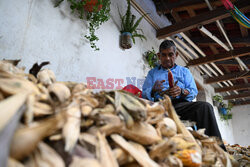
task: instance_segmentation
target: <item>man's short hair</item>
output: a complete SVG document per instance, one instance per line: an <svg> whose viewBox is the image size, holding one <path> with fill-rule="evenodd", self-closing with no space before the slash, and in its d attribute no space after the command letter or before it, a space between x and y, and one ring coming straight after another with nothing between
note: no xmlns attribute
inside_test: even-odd
<svg viewBox="0 0 250 167"><path fill-rule="evenodd" d="M167 49L173 47L175 53L176 51L176 47L173 41L171 40L165 40L160 44L159 51L160 53L161 51L162 50Z"/></svg>

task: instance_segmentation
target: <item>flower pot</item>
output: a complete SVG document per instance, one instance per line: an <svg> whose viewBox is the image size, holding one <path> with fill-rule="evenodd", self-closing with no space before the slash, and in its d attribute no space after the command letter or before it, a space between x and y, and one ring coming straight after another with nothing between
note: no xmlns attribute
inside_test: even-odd
<svg viewBox="0 0 250 167"><path fill-rule="evenodd" d="M123 32L121 35L121 47L125 49L128 49L132 47L132 34L129 32Z"/></svg>
<svg viewBox="0 0 250 167"><path fill-rule="evenodd" d="M84 6L85 11L92 12L93 12L95 7L98 3L98 0L86 0L86 4ZM101 10L102 6L102 4L99 4L97 8L97 11Z"/></svg>
<svg viewBox="0 0 250 167"><path fill-rule="evenodd" d="M214 106L219 107L220 106L220 102L218 101L213 101Z"/></svg>
<svg viewBox="0 0 250 167"><path fill-rule="evenodd" d="M220 112L224 115L228 114L227 113L227 109L223 107L221 109L220 107Z"/></svg>

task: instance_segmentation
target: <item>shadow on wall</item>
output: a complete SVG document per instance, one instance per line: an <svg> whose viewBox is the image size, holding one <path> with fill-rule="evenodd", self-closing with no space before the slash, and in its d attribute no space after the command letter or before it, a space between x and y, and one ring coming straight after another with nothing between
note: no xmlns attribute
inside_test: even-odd
<svg viewBox="0 0 250 167"><path fill-rule="evenodd" d="M83 37L84 38L80 38L81 40L80 44L81 42L84 46L84 44L88 43L88 39L87 41L83 36L87 34L88 25L86 20L86 16L84 15L85 18L82 21L79 17L79 14L76 12L72 12L72 9L70 7L70 3L66 1L63 1L58 4L57 4L59 0L52 0L51 3L54 6L55 10L59 9L59 12L62 19L65 20L67 19L73 23L78 23L76 24L80 25L82 32L80 32L79 37ZM69 29L73 27L69 26ZM55 5L58 5L56 8Z"/></svg>
<svg viewBox="0 0 250 167"><path fill-rule="evenodd" d="M195 80L196 85L198 90L198 93L196 99L198 101L206 101L206 94L204 89L201 84L197 83L199 82Z"/></svg>

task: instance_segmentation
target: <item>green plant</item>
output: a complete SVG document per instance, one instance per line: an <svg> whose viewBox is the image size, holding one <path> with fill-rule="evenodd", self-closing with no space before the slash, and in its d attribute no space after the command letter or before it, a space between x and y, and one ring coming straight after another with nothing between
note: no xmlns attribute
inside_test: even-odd
<svg viewBox="0 0 250 167"><path fill-rule="evenodd" d="M157 64L158 58L155 50L154 49L153 47L152 50L148 51L145 53L145 57L150 67L150 68L154 68Z"/></svg>
<svg viewBox="0 0 250 167"><path fill-rule="evenodd" d="M220 114L221 121L222 120L227 120L232 119L232 113L228 113L226 114Z"/></svg>
<svg viewBox="0 0 250 167"><path fill-rule="evenodd" d="M110 0L98 0L98 1L93 8L93 11L91 12L86 11L84 8L84 7L88 1L89 2L91 0L68 0L69 4L70 2L70 8L72 9L72 13L73 12L77 11L80 19L84 19L84 14L86 14L86 16L88 23L89 34L85 35L85 38L89 40L92 49L99 50L98 46L97 48L95 41L96 42L100 39L96 36L95 32L103 23L109 20L110 16ZM99 7L101 5L102 7L99 11ZM60 0L62 1L64 0Z"/></svg>
<svg viewBox="0 0 250 167"><path fill-rule="evenodd" d="M228 104L226 104L222 102L220 106L220 113L219 111L221 120L227 120L232 119L232 113L230 113L231 109L232 109L233 105L232 103L228 102Z"/></svg>
<svg viewBox="0 0 250 167"><path fill-rule="evenodd" d="M131 5L130 0L127 0L128 7L127 8L126 14L123 17L119 11L119 14L122 22L121 27L121 33L127 32L131 33L132 37L133 43L135 43L135 37L139 37L141 40L145 39L146 41L146 37L143 34L143 30L138 28L138 27L140 23L144 17L146 15L141 16L136 22L136 16L131 13ZM138 32L141 31L141 33Z"/></svg>
<svg viewBox="0 0 250 167"><path fill-rule="evenodd" d="M233 104L230 102L228 102L227 110L230 112L233 107Z"/></svg>
<svg viewBox="0 0 250 167"><path fill-rule="evenodd" d="M221 103L222 103L223 99L222 96L218 95L214 95L216 96L213 96L212 100L213 98L213 101L217 101Z"/></svg>

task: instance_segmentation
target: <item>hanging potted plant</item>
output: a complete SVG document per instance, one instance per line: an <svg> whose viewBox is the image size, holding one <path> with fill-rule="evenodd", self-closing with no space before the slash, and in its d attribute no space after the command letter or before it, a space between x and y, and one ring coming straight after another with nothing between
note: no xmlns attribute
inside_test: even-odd
<svg viewBox="0 0 250 167"><path fill-rule="evenodd" d="M219 107L223 100L222 96L218 95L214 95L216 96L213 96L213 102L214 106Z"/></svg>
<svg viewBox="0 0 250 167"><path fill-rule="evenodd" d="M110 0L68 0L69 3L70 1L70 7L72 10L72 12L77 11L80 19L84 19L84 15L86 15L87 20L88 24L89 34L85 35L85 38L89 40L92 49L93 48L94 50L98 50L100 49L96 46L96 42L100 39L96 36L95 32L103 23L109 20L110 16ZM62 2L63 0L59 1ZM59 4L55 5L58 6Z"/></svg>
<svg viewBox="0 0 250 167"><path fill-rule="evenodd" d="M222 115L226 115L227 113L227 108L225 103L221 103L220 107L219 105L219 110Z"/></svg>
<svg viewBox="0 0 250 167"><path fill-rule="evenodd" d="M222 121L223 120L227 120L232 119L232 113L228 113L224 115L220 115Z"/></svg>
<svg viewBox="0 0 250 167"><path fill-rule="evenodd" d="M145 53L144 55L146 60L148 63L151 69L152 68L153 68L158 65L158 57L155 50L154 49L153 47L152 50L150 50L146 52Z"/></svg>
<svg viewBox="0 0 250 167"><path fill-rule="evenodd" d="M229 102L228 102L227 106L225 103L221 103L220 108L219 106L219 111L221 119L222 120L227 120L232 119L232 113L230 113L233 106L233 104Z"/></svg>
<svg viewBox="0 0 250 167"><path fill-rule="evenodd" d="M131 5L130 0L127 0L128 7L127 8L126 14L123 17L119 12L122 24L121 22L121 42L120 44L122 48L127 49L131 48L132 46L132 40L134 44L135 42L135 37L139 37L141 40L145 39L146 41L146 37L142 34L137 31L141 31L143 33L142 29L138 29L138 27L140 23L144 17L145 16L141 16L136 22L136 16L131 14Z"/></svg>

